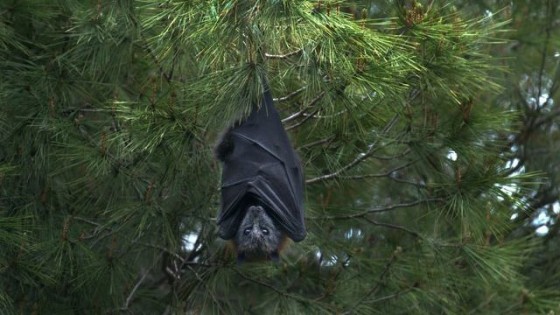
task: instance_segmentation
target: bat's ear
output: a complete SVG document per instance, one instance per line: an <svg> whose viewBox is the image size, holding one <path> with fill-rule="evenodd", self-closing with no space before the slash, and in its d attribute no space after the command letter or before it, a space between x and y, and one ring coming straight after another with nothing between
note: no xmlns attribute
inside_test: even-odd
<svg viewBox="0 0 560 315"><path fill-rule="evenodd" d="M239 252L237 256L237 264L238 266L244 263L246 259L245 253L243 252Z"/></svg>

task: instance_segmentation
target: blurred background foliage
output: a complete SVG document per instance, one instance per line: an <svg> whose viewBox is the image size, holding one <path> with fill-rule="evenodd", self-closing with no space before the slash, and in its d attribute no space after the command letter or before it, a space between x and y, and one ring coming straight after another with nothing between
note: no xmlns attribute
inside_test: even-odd
<svg viewBox="0 0 560 315"><path fill-rule="evenodd" d="M0 311L7 314L208 314L212 313L463 314L527 314L560 312L558 168L560 27L559 2L554 0L406 1L194 0L190 1L110 0L3 0L0 4ZM237 265L225 242L216 237L215 217L219 206L220 170L211 150L222 129L246 113L262 92L261 75L267 76L285 125L302 160L306 173L306 222L310 235L284 252L281 264L264 263Z"/></svg>

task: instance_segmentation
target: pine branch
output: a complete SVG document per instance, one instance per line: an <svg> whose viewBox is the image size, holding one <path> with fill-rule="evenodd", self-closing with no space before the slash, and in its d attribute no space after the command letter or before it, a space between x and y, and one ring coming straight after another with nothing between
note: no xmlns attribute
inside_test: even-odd
<svg viewBox="0 0 560 315"><path fill-rule="evenodd" d="M322 145L327 143L331 143L335 138L335 136L329 136L329 137L308 143L296 148L296 151L307 149L308 149L314 146Z"/></svg>
<svg viewBox="0 0 560 315"><path fill-rule="evenodd" d="M310 120L320 109L321 108L316 108L311 114L307 116L299 122L293 125L286 127L285 130L288 131L296 128L302 125L306 122ZM303 112L298 112L301 113Z"/></svg>
<svg viewBox="0 0 560 315"><path fill-rule="evenodd" d="M251 277L246 276L236 268L232 268L238 275L244 279L259 285L273 291L277 294L297 301L306 304L318 304L325 307L330 308L331 310L332 306L323 304L317 300L313 300L289 293L289 292L279 289L274 286L259 280L257 280Z"/></svg>
<svg viewBox="0 0 560 315"><path fill-rule="evenodd" d="M324 90L317 96L307 104L306 104L302 110L287 117L282 120L282 123L286 123L303 115L307 109L311 107L317 103L325 94ZM292 126L284 129L289 130L298 126L302 124L303 123L300 123L295 126ZM316 113L318 110L313 111Z"/></svg>
<svg viewBox="0 0 560 315"><path fill-rule="evenodd" d="M400 170L404 169L412 165L418 161L419 160L415 160L410 162L409 162L397 167L383 173L370 174L356 175L340 176L341 179L356 180L362 180L371 178L388 177L394 178L391 175L396 172Z"/></svg>
<svg viewBox="0 0 560 315"><path fill-rule="evenodd" d="M273 101L276 102L281 102L290 100L293 97L299 94L307 88L306 86L305 86L301 88L288 94L288 95L278 98L273 98ZM284 123L284 120L283 121Z"/></svg>
<svg viewBox="0 0 560 315"><path fill-rule="evenodd" d="M286 59L297 54L301 53L304 50L302 49L298 49L298 50L281 55L265 53L265 57L272 59Z"/></svg>
<svg viewBox="0 0 560 315"><path fill-rule="evenodd" d="M537 106L537 111L540 111L541 107L539 106L540 98L542 94L542 81L547 58L547 55L550 41L553 16L552 8L551 4L551 0L547 0L547 6L546 4L547 10L546 15L547 25L545 28L545 37L544 46L541 53L541 60L538 75L538 90L536 98Z"/></svg>
<svg viewBox="0 0 560 315"><path fill-rule="evenodd" d="M332 173L325 175L306 180L306 184L311 184L336 178L340 176L343 173L351 169L374 154L377 150L382 148L376 146L377 141L368 146L368 150L364 153L359 154L355 159L348 164L342 167L338 170ZM398 116L394 116L388 123L381 132L379 137L381 137L387 133L392 127L396 123Z"/></svg>
<svg viewBox="0 0 560 315"><path fill-rule="evenodd" d="M342 314L350 314L365 300L369 297L375 294L381 286L382 283L385 278L391 267L395 262L398 255L403 249L397 248L392 254L389 260L386 264L383 270L379 276L374 287L360 298L350 309Z"/></svg>
<svg viewBox="0 0 560 315"><path fill-rule="evenodd" d="M413 290L415 288L413 287L409 287L409 288L399 291L393 294L376 299L368 303L374 304L385 301L390 299L397 298Z"/></svg>
<svg viewBox="0 0 560 315"><path fill-rule="evenodd" d="M141 277L137 282L127 297L123 306L123 307L120 308L120 311L128 311L129 306L137 290L143 282L148 275L149 274L149 270L147 271L145 271Z"/></svg>
<svg viewBox="0 0 560 315"><path fill-rule="evenodd" d="M408 233L418 238L424 238L417 232L409 229L399 225L379 222L364 216L363 219L370 223L374 225L386 227L388 228L400 230Z"/></svg>
<svg viewBox="0 0 560 315"><path fill-rule="evenodd" d="M424 203L439 202L446 201L442 198L430 198L428 199L423 199L410 202L406 203L394 204L388 206L376 208L356 213L348 215L320 216L322 217L307 217L307 219L312 220L329 220L350 219L361 218L366 216L370 214L390 211L402 208L408 208L416 206Z"/></svg>

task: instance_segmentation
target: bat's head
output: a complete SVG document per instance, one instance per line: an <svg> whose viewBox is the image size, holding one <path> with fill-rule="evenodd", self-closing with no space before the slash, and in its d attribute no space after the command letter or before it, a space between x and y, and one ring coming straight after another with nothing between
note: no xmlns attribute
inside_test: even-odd
<svg viewBox="0 0 560 315"><path fill-rule="evenodd" d="M278 252L285 238L284 233L275 225L273 220L267 213L264 207L260 205L249 205L243 219L235 236L235 240L239 262L246 260L244 259L252 260L267 259L278 260Z"/></svg>

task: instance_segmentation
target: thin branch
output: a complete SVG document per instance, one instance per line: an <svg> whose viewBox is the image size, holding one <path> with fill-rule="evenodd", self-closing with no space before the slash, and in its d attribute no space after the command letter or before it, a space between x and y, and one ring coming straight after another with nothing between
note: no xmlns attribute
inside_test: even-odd
<svg viewBox="0 0 560 315"><path fill-rule="evenodd" d="M388 223L379 222L374 220L367 217L363 217L363 219L374 225L386 227L403 231L408 233L416 237L421 238L423 237L417 232L409 229L402 226Z"/></svg>
<svg viewBox="0 0 560 315"><path fill-rule="evenodd" d="M293 125L286 127L285 130L288 131L292 129L296 128L302 125L313 117L319 110L319 108L316 108L311 114L307 116L299 122Z"/></svg>
<svg viewBox="0 0 560 315"><path fill-rule="evenodd" d="M323 144L332 142L335 138L335 136L329 136L329 137L312 142L305 144L297 148L296 149L296 150L300 150L309 148L314 146L321 145Z"/></svg>
<svg viewBox="0 0 560 315"><path fill-rule="evenodd" d="M81 217L76 216L72 216L72 219L75 220L84 222L94 226L99 227L102 225L98 223L88 219Z"/></svg>
<svg viewBox="0 0 560 315"><path fill-rule="evenodd" d="M431 198L429 199L423 199L410 202L406 203L394 204L388 206L376 208L356 213L347 215L342 215L314 217L307 217L307 219L314 220L327 220L348 219L352 219L364 217L369 214L385 212L390 211L401 208L407 208L415 206L420 204L434 202L439 202L445 200L442 198Z"/></svg>
<svg viewBox="0 0 560 315"><path fill-rule="evenodd" d="M396 298L403 294L410 292L413 288L414 287L411 287L406 289L395 293L372 301L370 303L372 304L388 300L394 298Z"/></svg>
<svg viewBox="0 0 560 315"><path fill-rule="evenodd" d="M171 83L171 75L166 73L161 63L153 51L149 46L148 42L144 37L142 33L139 34L141 38L144 43L144 45L140 45L140 47L144 48L148 53L153 60L155 64L158 68L160 75L163 76L167 83Z"/></svg>
<svg viewBox="0 0 560 315"><path fill-rule="evenodd" d="M537 117L531 127L533 130L538 128L545 124L550 122L560 115L560 108L556 108L556 109L543 116L539 116L538 119Z"/></svg>
<svg viewBox="0 0 560 315"><path fill-rule="evenodd" d="M306 86L303 87L283 97L277 98L273 98L273 101L276 102L281 102L286 101L293 97L297 95L306 89Z"/></svg>
<svg viewBox="0 0 560 315"><path fill-rule="evenodd" d="M316 103L324 96L325 92L323 91L308 104L304 107L304 109L287 117L282 120L282 123L286 123L303 115L308 108L312 106Z"/></svg>
<svg viewBox="0 0 560 315"><path fill-rule="evenodd" d="M306 184L310 184L315 183L320 181L324 181L338 177L341 174L345 172L354 167L372 155L379 147L376 146L376 142L369 146L368 150L364 153L360 153L355 159L348 164L342 167L338 170L332 173L306 180ZM395 123L399 115L395 115L387 124L384 128L381 133L383 135L387 133Z"/></svg>
<svg viewBox="0 0 560 315"><path fill-rule="evenodd" d="M340 176L341 179L360 180L371 178L385 177L389 177L394 178L389 175L392 175L393 173L406 168L413 164L417 162L419 160L415 160L402 165L390 170L383 173L370 174L356 175Z"/></svg>
<svg viewBox="0 0 560 315"><path fill-rule="evenodd" d="M164 247L159 245L142 242L136 241L133 242L133 243L156 249L158 249L172 256L181 262L181 267L184 266L190 266L211 267L221 267L221 265L215 264L211 264L198 262L190 261L186 258L185 258L174 252Z"/></svg>
<svg viewBox="0 0 560 315"><path fill-rule="evenodd" d="M294 299L295 300L305 303L311 303L322 304L322 303L289 293L286 291L280 290L273 286L269 284L253 278L245 276L244 274L240 272L237 268L233 268L234 271L240 276L244 279L246 280L267 288L282 296Z"/></svg>
<svg viewBox="0 0 560 315"><path fill-rule="evenodd" d="M392 176L391 175L390 179L398 183L406 184L415 186L416 187L425 188L426 186L427 185L416 182L403 179Z"/></svg>
<svg viewBox="0 0 560 315"><path fill-rule="evenodd" d="M133 297L137 290L145 279L149 273L149 270L147 270L137 282L129 294L126 300L124 306L119 310L123 311L127 311L131 302Z"/></svg>
<svg viewBox="0 0 560 315"><path fill-rule="evenodd" d="M342 115L348 112L347 108L338 112L328 115L307 114L305 113L302 115L305 117L309 116L313 116L313 118L320 119L331 119L338 116Z"/></svg>
<svg viewBox="0 0 560 315"><path fill-rule="evenodd" d="M182 262L184 262L185 259L183 257L176 253L164 247L159 245L141 242L136 241L133 243L137 244L152 248L161 250L162 251L174 257Z"/></svg>
<svg viewBox="0 0 560 315"><path fill-rule="evenodd" d="M545 36L544 46L541 55L541 62L539 71L538 84L538 91L536 99L537 105L537 111L541 110L540 109L539 102L540 102L540 98L542 94L542 76L543 76L546 63L546 56L548 49L550 41L551 32L552 16L550 0L547 3L547 25L545 28L546 38Z"/></svg>
<svg viewBox="0 0 560 315"><path fill-rule="evenodd" d="M392 160L403 157L410 153L412 151L409 149L407 149L402 152L398 154L391 156L380 156L372 155L369 157L379 160Z"/></svg>
<svg viewBox="0 0 560 315"><path fill-rule="evenodd" d="M218 299L210 289L207 284L202 278L191 266L187 265L187 268L194 274L196 278L205 288L217 307L218 307L220 311L219 313L221 314L225 314L228 312L224 312L222 305L220 304Z"/></svg>
<svg viewBox="0 0 560 315"><path fill-rule="evenodd" d="M299 54L302 50L303 49L298 49L298 50L281 55L277 54L273 54L265 53L265 57L273 59L286 59L294 55Z"/></svg>
<svg viewBox="0 0 560 315"><path fill-rule="evenodd" d="M396 260L397 256L400 251L399 249L396 249L391 256L389 260L386 264L383 270L379 276L375 286L368 292L363 296L346 312L343 314L348 314L352 313L354 309L358 307L365 299L372 295L376 293L377 291L381 286L381 284L389 270Z"/></svg>

